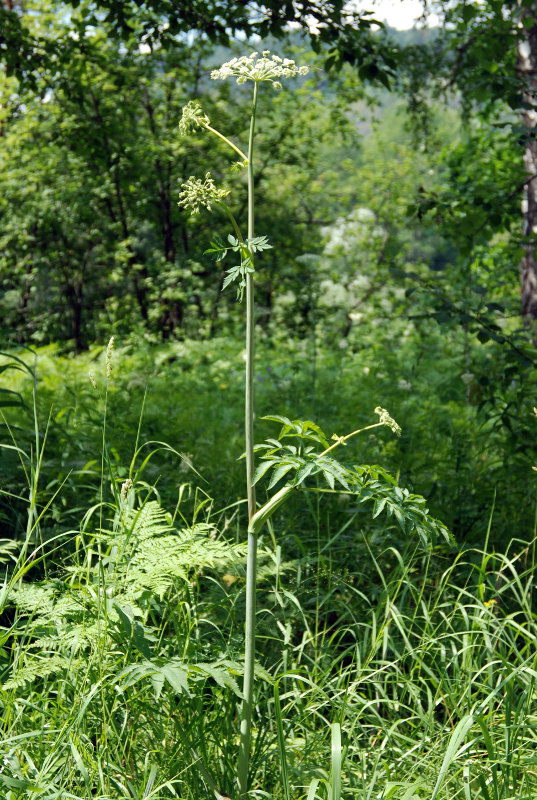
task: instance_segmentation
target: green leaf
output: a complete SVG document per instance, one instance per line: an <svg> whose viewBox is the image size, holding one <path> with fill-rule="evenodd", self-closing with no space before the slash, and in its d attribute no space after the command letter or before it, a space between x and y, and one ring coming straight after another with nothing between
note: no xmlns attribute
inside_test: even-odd
<svg viewBox="0 0 537 800"><path fill-rule="evenodd" d="M0 406L7 407L21 407L26 406L24 402L21 395L15 391L1 388L0 391Z"/></svg>
<svg viewBox="0 0 537 800"><path fill-rule="evenodd" d="M229 248L228 248L220 237L215 237L215 240L211 242L211 247L205 250L203 254L217 253L216 260L217 262L223 260L227 254Z"/></svg>
<svg viewBox="0 0 537 800"><path fill-rule="evenodd" d="M258 466L254 474L252 484L254 485L265 475L268 470L276 464L279 463L279 459L273 459L264 461Z"/></svg>
<svg viewBox="0 0 537 800"><path fill-rule="evenodd" d="M260 237L256 237L249 239L247 239L245 243L253 254L257 251L261 251L272 248L272 245L269 244L266 236L262 236Z"/></svg>
<svg viewBox="0 0 537 800"><path fill-rule="evenodd" d="M235 693L238 698L243 696L235 679L230 673L229 669L226 669L221 666L207 663L199 663L190 668L193 673L199 672L214 679L217 684L224 688L229 688Z"/></svg>
<svg viewBox="0 0 537 800"><path fill-rule="evenodd" d="M344 488L349 489L348 476L348 471L339 462L332 458L326 457L316 459L316 462L320 467L325 475L328 473L344 487Z"/></svg>
<svg viewBox="0 0 537 800"><path fill-rule="evenodd" d="M323 468L322 470L324 477L331 489L334 489L335 482L333 474L328 470Z"/></svg>
<svg viewBox="0 0 537 800"><path fill-rule="evenodd" d="M241 273L240 266L235 266L226 271L226 277L224 281L222 289L224 289L234 281L238 279Z"/></svg>
<svg viewBox="0 0 537 800"><path fill-rule="evenodd" d="M295 481L296 485L300 485L311 473L318 470L318 465L311 461L305 464L298 470Z"/></svg>
<svg viewBox="0 0 537 800"><path fill-rule="evenodd" d="M174 662L170 662L159 668L160 672L177 694L182 694L183 692L188 696L190 696L187 680L187 673L183 666Z"/></svg>
<svg viewBox="0 0 537 800"><path fill-rule="evenodd" d="M275 469L268 487L270 489L274 487L295 465L292 463L282 463Z"/></svg>
<svg viewBox="0 0 537 800"><path fill-rule="evenodd" d="M435 800L448 770L457 757L462 753L461 745L473 725L474 718L470 713L461 719L453 731L450 738L432 795L430 800Z"/></svg>
<svg viewBox="0 0 537 800"><path fill-rule="evenodd" d="M292 428L292 424L290 419L284 416L276 415L268 415L261 418L264 420L278 422L282 424L285 428L290 429ZM281 434L280 437L281 439Z"/></svg>
<svg viewBox="0 0 537 800"><path fill-rule="evenodd" d="M373 514L373 519L379 516L385 507L388 498L384 497L375 501L374 509Z"/></svg>

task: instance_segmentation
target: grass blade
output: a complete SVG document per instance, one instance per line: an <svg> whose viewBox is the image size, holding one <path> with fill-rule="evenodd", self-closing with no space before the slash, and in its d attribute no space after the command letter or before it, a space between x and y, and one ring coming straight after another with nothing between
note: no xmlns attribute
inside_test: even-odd
<svg viewBox="0 0 537 800"><path fill-rule="evenodd" d="M435 800L437 796L449 768L457 756L461 744L472 726L474 722L474 716L469 714L462 718L454 729L449 741L448 745L431 798L431 800Z"/></svg>
<svg viewBox="0 0 537 800"><path fill-rule="evenodd" d="M279 688L279 680L274 683L274 698L276 722L281 771L282 783L285 800L290 800L291 797L287 762L285 744Z"/></svg>
<svg viewBox="0 0 537 800"><path fill-rule="evenodd" d="M332 800L340 800L341 793L342 750L341 741L341 728L340 723L332 723L331 730L331 788Z"/></svg>

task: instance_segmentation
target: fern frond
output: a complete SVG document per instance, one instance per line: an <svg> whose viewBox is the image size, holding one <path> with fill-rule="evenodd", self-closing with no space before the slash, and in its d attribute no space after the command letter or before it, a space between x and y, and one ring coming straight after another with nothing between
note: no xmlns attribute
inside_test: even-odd
<svg viewBox="0 0 537 800"><path fill-rule="evenodd" d="M69 660L61 655L55 654L51 655L49 653L46 657L40 658L33 658L24 662L12 671L11 677L3 684L3 690L7 691L20 688L27 683L32 682L37 678L42 678L65 671L69 665Z"/></svg>
<svg viewBox="0 0 537 800"><path fill-rule="evenodd" d="M176 579L187 581L191 578L192 573L206 568L223 568L238 561L245 553L245 546L231 544L215 538L212 526L202 523L178 531L163 523L163 513L157 503L148 503L144 509L144 516L136 520L133 531L135 543L125 576L127 593L131 596L144 589L149 589L161 597L173 584Z"/></svg>

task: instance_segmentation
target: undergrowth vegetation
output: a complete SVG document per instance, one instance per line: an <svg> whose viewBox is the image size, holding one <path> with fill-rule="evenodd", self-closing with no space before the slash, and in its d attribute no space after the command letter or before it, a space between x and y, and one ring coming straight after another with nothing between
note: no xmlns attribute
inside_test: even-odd
<svg viewBox="0 0 537 800"><path fill-rule="evenodd" d="M0 775L6 798L144 798L233 796L237 735L237 706L242 678L245 571L244 510L240 487L242 463L230 457L240 452L241 354L224 342L170 346L145 357L141 348L116 350L108 379L104 349L71 359L45 351L35 362L36 373L10 370L10 389L22 393L28 408L4 409L14 448L2 498L4 562L2 676L3 765ZM272 518L259 543L257 656L251 794L258 797L467 798L530 799L536 792L535 737L536 626L533 607L535 546L520 538L501 553L492 544L501 515L492 503L478 523L484 545L424 550L392 518L345 493L333 497L314 493L297 494ZM304 393L304 413L311 402L311 377L293 366L298 350L258 372L269 379L259 383L258 403L285 413ZM320 387L339 376L341 402L372 411L362 364L352 372L349 355L339 352L316 365ZM353 461L377 461L406 473L399 442L380 429L364 440L350 439L347 447ZM320 390L316 418L341 431L338 415L323 402ZM37 437L31 420L34 377L37 383ZM430 424L427 436L441 444L443 435ZM64 453L62 468L49 454L53 449ZM410 402L396 413L412 420ZM288 403L278 383L288 381ZM266 422L266 435L275 436L274 423ZM389 393L374 396L390 406ZM7 534L16 530L19 545Z"/></svg>

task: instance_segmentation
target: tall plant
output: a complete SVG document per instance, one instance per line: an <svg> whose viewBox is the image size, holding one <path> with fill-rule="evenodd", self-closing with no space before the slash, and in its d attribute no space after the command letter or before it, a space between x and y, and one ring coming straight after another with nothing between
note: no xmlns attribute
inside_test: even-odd
<svg viewBox="0 0 537 800"><path fill-rule="evenodd" d="M238 284L238 300L246 296L246 352L245 421L246 480L249 521L256 515L254 444L254 362L255 352L254 329L254 289L255 253L270 247L266 237L255 237L254 150L256 116L260 84L267 83L277 90L282 90L281 79L309 73L309 66L297 66L293 60L273 55L267 50L260 56L254 51L248 56L233 59L212 72L211 77L217 81L235 77L238 84L253 83L247 155L228 138L212 127L209 119L197 102L191 102L184 108L179 132L185 134L198 127L203 127L225 142L242 159L238 164L247 169L248 203L247 237L243 238L238 224L228 205L224 202L227 192L216 187L208 172L203 181L191 177L183 186L179 204L197 212L202 205L210 210L213 205L218 205L230 219L235 235L229 234L227 244L216 237L209 250L220 262L230 252L238 253L240 264L228 269L224 288L235 280ZM247 565L245 648L245 664L238 777L240 796L247 793L252 707L255 648L255 628L257 533L249 527Z"/></svg>
<svg viewBox="0 0 537 800"><path fill-rule="evenodd" d="M308 74L309 66L297 66L294 61L264 51L260 57L257 52L229 61L210 75L214 79L236 78L238 84L253 83L247 153L213 127L198 101L191 101L183 110L180 131L184 136L201 127L224 141L241 160L233 165L247 169L248 203L248 236L243 237L239 225L226 200L229 192L216 186L209 172L202 179L191 177L183 184L179 204L197 214L202 206L211 211L215 206L229 218L233 229L225 242L216 236L207 251L221 261L236 252L239 263L227 269L224 288L236 281L238 300L246 299L246 369L245 412L246 476L249 520L247 558L244 678L237 776L239 796L242 800L248 795L255 652L256 581L257 537L263 525L296 489L302 489L307 478L317 475L326 481L327 487L316 491L334 491L337 483L343 491L356 493L361 501L374 500L374 517L384 511L395 518L406 533L417 532L425 543L439 532L448 534L442 525L429 517L422 498L397 487L394 480L381 470L367 467L345 467L331 456L335 448L346 445L348 439L365 430L382 426L389 426L398 435L401 429L385 409L378 407L379 421L344 436L333 435L331 444L318 425L311 421L293 420L281 416L264 417L281 424L280 436L258 447L262 461L256 472L254 462L254 287L253 280L257 253L271 247L266 236L255 237L254 214L254 146L258 98L261 83L268 83L276 90L283 88L280 79ZM272 470L269 490L286 480L260 509L256 508L255 483Z"/></svg>

